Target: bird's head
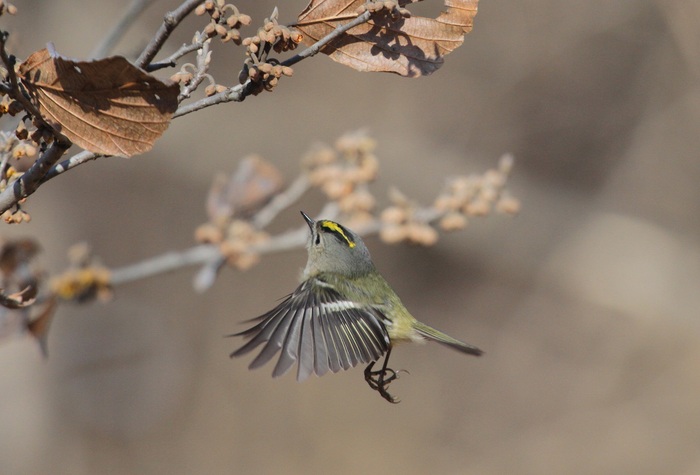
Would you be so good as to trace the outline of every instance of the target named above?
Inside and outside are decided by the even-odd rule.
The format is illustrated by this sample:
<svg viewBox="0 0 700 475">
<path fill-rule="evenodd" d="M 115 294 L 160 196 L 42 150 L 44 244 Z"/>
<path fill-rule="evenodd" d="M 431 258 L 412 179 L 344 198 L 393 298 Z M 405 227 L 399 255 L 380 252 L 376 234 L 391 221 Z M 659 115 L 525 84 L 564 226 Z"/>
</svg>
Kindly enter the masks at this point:
<svg viewBox="0 0 700 475">
<path fill-rule="evenodd" d="M 303 212 L 301 212 L 309 227 L 310 231 L 309 239 L 307 241 L 308 259 L 304 274 L 305 278 L 322 273 L 335 273 L 348 276 L 359 276 L 374 270 L 374 266 L 367 248 L 362 240 L 357 234 L 338 223 L 328 220 L 321 220 L 315 221 Z"/>
</svg>

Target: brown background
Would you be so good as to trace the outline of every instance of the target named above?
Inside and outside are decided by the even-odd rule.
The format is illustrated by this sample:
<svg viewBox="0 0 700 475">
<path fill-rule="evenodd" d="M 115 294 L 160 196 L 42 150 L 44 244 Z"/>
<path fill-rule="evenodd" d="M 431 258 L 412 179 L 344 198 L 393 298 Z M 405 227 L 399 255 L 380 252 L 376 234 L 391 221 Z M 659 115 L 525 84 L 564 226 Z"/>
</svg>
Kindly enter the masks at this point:
<svg viewBox="0 0 700 475">
<path fill-rule="evenodd" d="M 302 153 L 315 140 L 330 142 L 347 130 L 367 126 L 378 140 L 382 171 L 374 190 L 382 202 L 391 183 L 423 202 L 431 200 L 447 175 L 484 171 L 508 151 L 517 157 L 511 189 L 524 203 L 518 218 L 491 217 L 444 238 L 433 248 L 388 246 L 369 238 L 376 263 L 417 317 L 487 350 L 483 359 L 469 359 L 435 345 L 399 347 L 392 364 L 411 371 L 391 386 L 403 403 L 392 407 L 367 388 L 360 369 L 299 384 L 290 376 L 272 381 L 269 367 L 248 373 L 246 361 L 227 358 L 239 342 L 221 336 L 241 329 L 239 322 L 265 311 L 293 287 L 305 259 L 303 250 L 270 256 L 247 274 L 226 270 L 212 290 L 201 296 L 191 290 L 192 269 L 118 288 L 113 303 L 60 307 L 49 338 L 50 359 L 44 362 L 30 339 L 18 338 L 0 345 L 0 472 L 21 474 L 232 473 L 330 473 L 617 474 L 700 473 L 700 338 L 699 317 L 700 113 L 700 5 L 678 0 L 481 2 L 473 33 L 434 76 L 416 80 L 358 73 L 319 57 L 304 62 L 273 92 L 178 119 L 151 153 L 128 160 L 115 158 L 92 162 L 44 186 L 30 201 L 31 225 L 2 229 L 13 236 L 31 234 L 41 240 L 43 266 L 52 273 L 65 267 L 67 246 L 85 239 L 109 266 L 120 266 L 191 245 L 193 229 L 204 220 L 203 203 L 213 173 L 233 170 L 241 157 L 257 151 L 294 177 Z M 125 2 L 16 1 L 21 15 L 0 20 L 12 33 L 12 49 L 21 59 L 51 40 L 63 55 L 84 59 L 118 17 Z M 115 51 L 133 57 L 174 2 L 159 1 L 150 8 Z M 215 48 L 216 79 L 229 85 L 237 75 L 240 51 L 228 46 Z M 275 5 L 271 2 L 238 2 L 258 22 Z M 189 39 L 202 19 L 192 19 L 168 46 L 170 51 Z M 296 207 L 283 214 L 273 230 L 302 226 Z M 289 21 L 306 5 L 302 1 L 281 3 L 281 21 Z M 311 213 L 320 210 L 320 196 L 310 194 L 301 205 Z"/>
</svg>

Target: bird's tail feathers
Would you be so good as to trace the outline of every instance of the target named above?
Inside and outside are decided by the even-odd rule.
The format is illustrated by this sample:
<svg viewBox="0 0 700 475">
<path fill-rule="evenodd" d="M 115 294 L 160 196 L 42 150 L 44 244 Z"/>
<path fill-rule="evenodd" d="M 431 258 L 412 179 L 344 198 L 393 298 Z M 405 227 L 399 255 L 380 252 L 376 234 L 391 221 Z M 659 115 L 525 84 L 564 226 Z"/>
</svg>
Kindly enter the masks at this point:
<svg viewBox="0 0 700 475">
<path fill-rule="evenodd" d="M 413 326 L 416 331 L 422 336 L 428 339 L 439 343 L 466 354 L 477 356 L 483 355 L 483 350 L 451 337 L 431 327 L 420 322 L 416 322 Z"/>
</svg>

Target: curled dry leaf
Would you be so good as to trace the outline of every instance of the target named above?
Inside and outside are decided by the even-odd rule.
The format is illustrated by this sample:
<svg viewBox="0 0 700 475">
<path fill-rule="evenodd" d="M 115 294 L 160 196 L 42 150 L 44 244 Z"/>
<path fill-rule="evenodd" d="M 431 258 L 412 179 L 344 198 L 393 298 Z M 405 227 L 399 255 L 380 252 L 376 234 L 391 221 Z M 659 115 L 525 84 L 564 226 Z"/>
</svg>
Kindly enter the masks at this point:
<svg viewBox="0 0 700 475">
<path fill-rule="evenodd" d="M 19 70 L 22 83 L 35 100 L 42 115 L 51 125 L 79 146 L 94 153 L 129 157 L 150 150 L 154 142 L 166 130 L 177 107 L 178 85 L 165 83 L 137 68 L 122 57 L 112 57 L 94 61 L 73 61 L 52 54 L 46 48 L 34 53 L 21 64 Z"/>
<path fill-rule="evenodd" d="M 57 305 L 57 299 L 53 296 L 51 296 L 39 313 L 34 319 L 27 323 L 27 330 L 37 341 L 44 357 L 48 357 L 48 352 L 47 339 L 49 330 Z"/>
<path fill-rule="evenodd" d="M 462 44 L 465 35 L 471 31 L 479 0 L 443 0 L 447 9 L 434 19 L 416 16 L 395 18 L 385 13 L 376 14 L 367 22 L 351 29 L 321 49 L 335 61 L 360 71 L 379 72 L 392 72 L 407 77 L 417 77 L 430 74 L 440 68 L 444 61 L 444 57 Z M 358 16 L 357 10 L 364 4 L 365 0 L 312 0 L 299 17 L 295 27 L 304 34 L 304 43 L 311 45 L 331 32 L 340 25 L 348 22 Z M 399 0 L 399 5 L 403 7 L 413 2 L 409 0 Z"/>
<path fill-rule="evenodd" d="M 22 290 L 8 295 L 3 293 L 2 289 L 0 289 L 0 305 L 10 309 L 18 309 L 28 307 L 34 303 L 36 299 L 37 290 L 35 285 L 29 285 Z"/>
</svg>

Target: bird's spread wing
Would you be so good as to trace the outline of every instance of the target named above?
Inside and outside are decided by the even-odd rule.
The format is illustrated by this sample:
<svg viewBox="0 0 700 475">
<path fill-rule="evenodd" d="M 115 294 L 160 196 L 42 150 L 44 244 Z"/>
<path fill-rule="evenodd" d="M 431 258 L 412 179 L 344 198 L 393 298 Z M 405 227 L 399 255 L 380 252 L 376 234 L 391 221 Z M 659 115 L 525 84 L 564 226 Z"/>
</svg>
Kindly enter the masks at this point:
<svg viewBox="0 0 700 475">
<path fill-rule="evenodd" d="M 273 377 L 284 375 L 298 360 L 298 381 L 304 380 L 312 373 L 321 376 L 330 370 L 335 372 L 378 360 L 389 349 L 389 337 L 381 314 L 375 309 L 360 305 L 345 299 L 329 285 L 317 279 L 311 279 L 303 283 L 274 309 L 258 318 L 259 322 L 249 329 L 230 336 L 243 336 L 251 339 L 246 344 L 231 354 L 232 357 L 245 354 L 264 344 L 263 348 L 250 365 L 251 369 L 258 368 L 271 360 L 281 348 L 281 354 L 273 371 Z"/>
</svg>

